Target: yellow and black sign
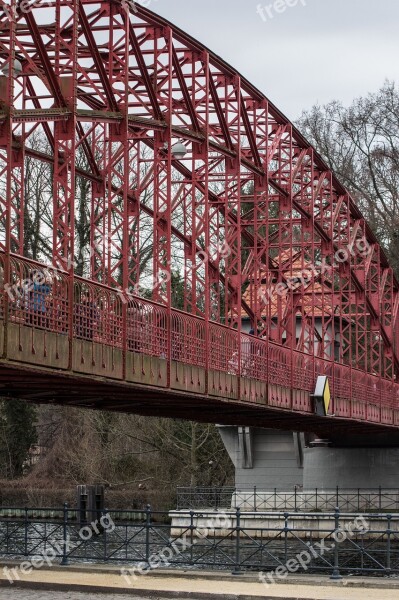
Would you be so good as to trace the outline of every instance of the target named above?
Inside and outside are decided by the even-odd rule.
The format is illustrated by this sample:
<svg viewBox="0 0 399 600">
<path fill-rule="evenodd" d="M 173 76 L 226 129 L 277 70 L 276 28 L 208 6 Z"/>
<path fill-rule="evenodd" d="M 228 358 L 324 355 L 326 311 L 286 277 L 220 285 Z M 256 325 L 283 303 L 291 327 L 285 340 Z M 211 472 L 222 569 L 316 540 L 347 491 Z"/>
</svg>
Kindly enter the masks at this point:
<svg viewBox="0 0 399 600">
<path fill-rule="evenodd" d="M 327 416 L 329 411 L 331 400 L 331 396 L 329 382 L 327 376 L 318 376 L 317 378 L 315 390 L 314 394 L 315 408 L 315 413 L 320 416 Z"/>
</svg>

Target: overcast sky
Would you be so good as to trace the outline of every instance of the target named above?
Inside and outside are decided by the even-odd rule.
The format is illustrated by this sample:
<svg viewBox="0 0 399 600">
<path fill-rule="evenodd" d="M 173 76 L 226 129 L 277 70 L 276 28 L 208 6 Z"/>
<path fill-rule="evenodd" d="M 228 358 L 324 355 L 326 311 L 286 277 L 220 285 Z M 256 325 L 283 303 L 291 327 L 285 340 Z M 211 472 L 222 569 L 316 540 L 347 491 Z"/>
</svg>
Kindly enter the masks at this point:
<svg viewBox="0 0 399 600">
<path fill-rule="evenodd" d="M 255 85 L 291 119 L 296 119 L 304 109 L 309 109 L 314 103 L 325 103 L 335 98 L 347 104 L 354 98 L 377 90 L 386 79 L 399 81 L 399 0 L 298 0 L 296 6 L 289 7 L 281 3 L 295 4 L 295 0 L 278 0 L 277 6 L 283 6 L 284 11 L 279 13 L 274 9 L 272 0 L 154 0 L 137 0 L 152 10 L 160 14 L 192 35 L 232 65 Z M 257 5 L 271 8 L 263 11 L 264 20 L 257 12 Z"/>
</svg>

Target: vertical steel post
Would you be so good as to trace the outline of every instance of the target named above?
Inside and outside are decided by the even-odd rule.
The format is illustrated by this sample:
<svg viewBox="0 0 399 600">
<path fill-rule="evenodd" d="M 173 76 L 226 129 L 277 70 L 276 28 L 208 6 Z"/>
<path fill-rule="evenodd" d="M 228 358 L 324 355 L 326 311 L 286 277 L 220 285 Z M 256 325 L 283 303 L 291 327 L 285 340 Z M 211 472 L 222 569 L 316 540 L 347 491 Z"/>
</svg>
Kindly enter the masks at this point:
<svg viewBox="0 0 399 600">
<path fill-rule="evenodd" d="M 289 528 L 288 523 L 289 513 L 285 512 L 284 515 L 284 530 L 283 528 L 284 534 L 284 560 L 285 564 L 287 563 L 288 559 L 288 536 Z"/>
<path fill-rule="evenodd" d="M 150 565 L 149 561 L 150 555 L 150 539 L 151 517 L 151 507 L 149 504 L 146 506 L 145 513 L 146 517 L 145 526 L 145 550 L 146 562 L 149 569 Z"/>
<path fill-rule="evenodd" d="M 108 562 L 108 558 L 107 554 L 108 546 L 107 527 L 103 527 L 103 558 L 104 562 Z M 106 517 L 109 512 L 105 507 L 102 512 L 103 517 Z"/>
<path fill-rule="evenodd" d="M 334 566 L 332 574 L 330 577 L 331 580 L 335 580 L 337 581 L 342 579 L 339 569 L 339 542 L 337 536 L 340 530 L 340 510 L 338 506 L 335 508 L 334 521 L 334 532 L 333 536 L 334 540 Z"/>
<path fill-rule="evenodd" d="M 386 518 L 387 518 L 387 528 L 386 532 L 387 536 L 386 559 L 386 569 L 387 571 L 391 571 L 391 537 L 393 532 L 391 527 L 392 523 L 392 515 L 388 514 Z"/>
<path fill-rule="evenodd" d="M 190 513 L 190 563 L 192 566 L 193 562 L 193 551 L 194 543 L 193 539 L 194 533 L 194 511 L 191 510 Z"/>
<path fill-rule="evenodd" d="M 63 506 L 63 554 L 61 564 L 63 566 L 67 566 L 68 564 L 68 503 L 65 502 Z"/>
<path fill-rule="evenodd" d="M 28 557 L 28 509 L 29 508 L 25 507 L 24 512 L 24 526 L 25 524 L 24 531 L 24 555 Z"/>
<path fill-rule="evenodd" d="M 239 506 L 236 509 L 236 524 L 235 531 L 236 535 L 235 552 L 235 565 L 234 570 L 232 573 L 234 576 L 240 574 L 241 559 L 240 558 L 240 549 L 241 527 L 241 512 Z"/>
</svg>

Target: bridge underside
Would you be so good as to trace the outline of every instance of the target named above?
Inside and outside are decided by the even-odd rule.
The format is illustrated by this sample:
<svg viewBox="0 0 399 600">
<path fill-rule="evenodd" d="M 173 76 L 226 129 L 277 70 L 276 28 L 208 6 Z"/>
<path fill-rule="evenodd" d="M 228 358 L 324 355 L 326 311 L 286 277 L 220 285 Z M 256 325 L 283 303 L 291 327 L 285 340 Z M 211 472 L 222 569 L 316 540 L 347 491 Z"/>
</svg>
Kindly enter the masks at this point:
<svg viewBox="0 0 399 600">
<path fill-rule="evenodd" d="M 0 359 L 0 395 L 6 398 L 19 398 L 35 403 L 59 404 L 77 407 L 133 413 L 147 416 L 170 417 L 230 425 L 242 425 L 316 433 L 321 437 L 332 439 L 337 436 L 372 435 L 374 442 L 380 437 L 382 443 L 389 436 L 393 443 L 399 439 L 396 428 L 399 421 L 399 411 L 390 408 L 392 423 L 373 423 L 366 420 L 377 410 L 374 404 L 346 399 L 344 404 L 352 406 L 353 418 L 334 416 L 321 417 L 314 414 L 311 393 L 213 370 L 204 369 L 176 361 L 130 352 L 123 356 L 120 350 L 94 342 L 74 341 L 73 352 L 68 352 L 68 339 L 58 340 L 58 349 L 53 335 L 21 324 L 13 327 L 10 323 L 7 338 L 9 359 Z M 17 359 L 18 355 L 27 357 L 33 352 L 43 364 L 34 366 Z M 69 356 L 73 353 L 72 368 L 68 369 Z M 67 368 L 55 368 L 56 363 L 62 363 Z M 358 418 L 359 410 L 365 416 L 364 421 Z M 1 326 L 0 331 L 4 338 L 4 330 Z M 384 410 L 380 408 L 380 419 Z"/>
</svg>

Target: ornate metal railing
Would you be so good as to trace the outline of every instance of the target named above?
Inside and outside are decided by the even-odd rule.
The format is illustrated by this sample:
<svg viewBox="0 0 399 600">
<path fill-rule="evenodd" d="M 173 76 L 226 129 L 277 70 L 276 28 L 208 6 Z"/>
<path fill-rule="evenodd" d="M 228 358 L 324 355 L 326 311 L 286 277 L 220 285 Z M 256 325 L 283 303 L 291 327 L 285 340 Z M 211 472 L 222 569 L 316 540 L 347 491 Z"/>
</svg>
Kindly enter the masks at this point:
<svg viewBox="0 0 399 600">
<path fill-rule="evenodd" d="M 336 511 L 316 515 L 312 513 L 270 512 L 244 513 L 240 510 L 212 511 L 154 512 L 148 505 L 143 511 L 115 511 L 98 513 L 91 523 L 81 521 L 78 510 L 65 506 L 60 509 L 20 509 L 20 516 L 4 516 L 4 511 L 16 511 L 16 509 L 2 509 L 0 520 L 0 557 L 34 559 L 32 565 L 59 563 L 64 564 L 87 560 L 105 563 L 120 563 L 123 576 L 134 577 L 156 567 L 226 569 L 236 573 L 247 570 L 262 571 L 266 580 L 274 577 L 275 570 L 295 568 L 295 572 L 325 573 L 336 579 L 342 574 L 384 574 L 399 573 L 399 514 L 377 514 L 364 516 Z"/>
<path fill-rule="evenodd" d="M 233 502 L 233 496 L 235 492 L 235 487 L 178 487 L 177 490 L 176 506 L 177 510 L 217 509 L 222 508 L 230 508 L 234 507 Z"/>
<path fill-rule="evenodd" d="M 241 487 L 237 489 L 233 487 L 177 487 L 177 510 L 221 509 L 238 508 L 244 511 L 323 511 L 332 511 L 337 507 L 346 512 L 399 512 L 399 489 L 374 488 L 362 489 L 347 489 L 343 488 L 304 490 L 298 487 L 286 490 L 275 489 L 267 490 L 255 486 L 247 488 Z"/>
</svg>

